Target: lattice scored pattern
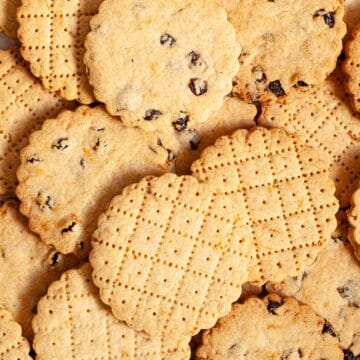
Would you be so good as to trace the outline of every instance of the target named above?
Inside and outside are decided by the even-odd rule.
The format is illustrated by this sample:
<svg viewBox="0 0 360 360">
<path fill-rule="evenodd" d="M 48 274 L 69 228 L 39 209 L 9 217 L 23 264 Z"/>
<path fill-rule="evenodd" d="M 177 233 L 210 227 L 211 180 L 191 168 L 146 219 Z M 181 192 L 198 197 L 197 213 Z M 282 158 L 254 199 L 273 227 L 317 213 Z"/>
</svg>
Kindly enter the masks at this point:
<svg viewBox="0 0 360 360">
<path fill-rule="evenodd" d="M 98 298 L 98 292 L 91 280 L 91 267 L 86 263 L 78 270 L 71 270 L 63 274 L 60 280 L 51 285 L 46 296 L 38 303 L 38 313 L 34 319 L 33 325 L 35 334 L 34 343 L 34 348 L 39 358 L 46 360 L 77 359 L 75 360 L 89 359 L 89 353 L 92 359 L 112 360 L 117 359 L 160 360 L 164 359 L 175 360 L 182 360 L 190 358 L 190 350 L 188 344 L 189 339 L 184 339 L 178 342 L 166 343 L 163 339 L 151 338 L 145 334 L 136 332 L 114 318 L 108 308 Z"/>
<path fill-rule="evenodd" d="M 137 184 L 127 187 L 122 194 L 112 201 L 109 208 L 99 219 L 99 226 L 94 235 L 93 250 L 90 255 L 90 261 L 94 268 L 93 278 L 95 283 L 100 289 L 100 296 L 105 303 L 110 305 L 115 316 L 124 321 L 137 330 L 143 330 L 152 335 L 161 335 L 165 337 L 189 336 L 195 334 L 201 329 L 213 326 L 217 319 L 229 312 L 232 302 L 238 299 L 241 293 L 241 286 L 247 277 L 247 244 L 245 240 L 250 235 L 242 219 L 237 213 L 229 198 L 212 193 L 208 186 L 200 184 L 191 176 L 179 177 L 171 173 L 158 178 L 145 178 Z"/>
<path fill-rule="evenodd" d="M 334 193 L 335 187 L 329 177 L 327 165 L 319 160 L 319 154 L 313 149 L 304 145 L 294 136 L 288 135 L 280 129 L 268 130 L 256 127 L 253 131 L 239 130 L 231 136 L 220 138 L 213 146 L 206 149 L 192 167 L 193 174 L 202 182 L 211 185 L 218 192 L 227 195 L 236 204 L 245 204 L 237 209 L 245 222 L 245 226 L 251 234 L 249 281 L 264 283 L 267 280 L 280 280 L 287 276 L 295 276 L 301 274 L 306 266 L 315 260 L 319 252 L 326 244 L 336 226 L 335 214 L 338 208 Z"/>
<path fill-rule="evenodd" d="M 349 207 L 351 194 L 356 190 L 360 175 L 360 121 L 351 109 L 348 99 L 342 88 L 341 80 L 337 72 L 328 78 L 323 86 L 315 90 L 312 94 L 299 97 L 295 99 L 290 99 L 286 104 L 272 103 L 265 107 L 259 121 L 262 126 L 284 128 L 287 132 L 296 134 L 302 142 L 319 150 L 319 155 L 330 167 L 330 174 L 336 185 L 336 195 L 340 202 L 340 207 L 345 208 Z"/>
<path fill-rule="evenodd" d="M 22 45 L 21 52 L 25 59 L 30 62 L 31 71 L 40 78 L 47 89 L 58 92 L 65 98 L 71 100 L 76 100 L 87 105 L 94 101 L 92 90 L 87 79 L 83 62 L 84 49 L 83 44 L 85 37 L 90 29 L 90 18 L 96 14 L 100 0 L 69 0 L 65 2 L 52 0 L 24 0 L 18 11 L 18 19 L 20 26 L 18 33 Z"/>
</svg>

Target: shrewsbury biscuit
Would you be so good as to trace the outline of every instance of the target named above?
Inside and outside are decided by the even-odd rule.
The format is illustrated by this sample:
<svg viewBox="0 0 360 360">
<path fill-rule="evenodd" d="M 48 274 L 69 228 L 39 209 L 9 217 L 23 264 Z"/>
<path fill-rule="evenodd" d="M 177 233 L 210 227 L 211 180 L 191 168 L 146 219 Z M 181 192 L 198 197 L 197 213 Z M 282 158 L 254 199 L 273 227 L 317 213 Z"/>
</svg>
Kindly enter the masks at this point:
<svg viewBox="0 0 360 360">
<path fill-rule="evenodd" d="M 322 158 L 330 167 L 330 174 L 336 185 L 336 195 L 340 202 L 340 207 L 345 208 L 349 206 L 351 196 L 357 186 L 360 176 L 360 121 L 352 111 L 346 95 L 342 88 L 338 73 L 334 73 L 321 88 L 317 88 L 312 94 L 289 98 L 285 104 L 271 103 L 265 106 L 259 120 L 260 124 L 267 127 L 277 127 L 285 129 L 287 132 L 296 134 L 300 139 L 308 145 L 318 149 Z"/>
<path fill-rule="evenodd" d="M 344 359 L 344 355 L 339 346 L 338 340 L 322 330 L 326 325 L 325 321 L 320 317 L 307 305 L 301 305 L 295 300 L 291 298 L 284 298 L 271 294 L 263 300 L 256 298 L 250 298 L 243 304 L 236 304 L 230 314 L 219 320 L 214 328 L 204 333 L 203 342 L 197 352 L 197 360 L 224 360 L 255 359 L 259 360 L 266 359 L 300 359 L 317 360 L 321 359 L 334 360 Z"/>
<path fill-rule="evenodd" d="M 296 136 L 286 134 L 284 130 L 277 129 L 269 130 L 259 127 L 250 131 L 240 130 L 229 136 L 218 139 L 214 145 L 205 149 L 199 160 L 192 165 L 193 174 L 202 182 L 209 184 L 220 194 L 228 195 L 239 207 L 238 211 L 250 233 L 250 256 L 249 281 L 263 283 L 267 280 L 281 280 L 286 277 L 299 275 L 307 265 L 313 263 L 319 253 L 326 244 L 336 226 L 335 214 L 338 208 L 334 193 L 335 187 L 329 177 L 328 168 L 321 160 L 317 151 L 303 144 Z"/>
<path fill-rule="evenodd" d="M 210 117 L 205 123 L 196 124 L 191 128 L 187 129 L 183 132 L 179 133 L 175 136 L 172 135 L 166 138 L 162 137 L 164 143 L 176 154 L 175 163 L 175 170 L 177 174 L 189 174 L 191 165 L 200 155 L 203 150 L 208 146 L 213 144 L 217 138 L 224 135 L 228 135 L 238 129 L 249 129 L 255 125 L 255 119 L 257 112 L 256 107 L 243 101 L 236 97 L 231 97 L 226 97 L 223 105 L 220 110 L 210 116 Z"/>
<path fill-rule="evenodd" d="M 20 325 L 13 321 L 9 312 L 3 309 L 0 309 L 0 358 L 3 360 L 30 360 L 32 359 L 29 354 L 30 350 L 30 347 L 26 339 L 22 337 Z"/>
<path fill-rule="evenodd" d="M 3 31 L 8 36 L 15 39 L 17 36 L 18 23 L 16 19 L 16 10 L 21 4 L 21 0 L 0 0 L 0 31 Z"/>
<path fill-rule="evenodd" d="M 140 129 L 126 128 L 117 119 L 113 118 L 101 107 L 92 108 L 84 106 L 78 108 L 75 112 L 69 111 L 63 113 L 56 119 L 47 120 L 40 131 L 34 133 L 30 136 L 29 145 L 21 152 L 21 164 L 17 172 L 19 183 L 17 194 L 22 201 L 20 210 L 29 220 L 30 229 L 39 234 L 44 243 L 51 244 L 62 253 L 74 252 L 82 256 L 88 254 L 91 234 L 95 230 L 97 217 L 116 194 L 120 193 L 123 187 L 136 181 L 147 175 L 157 175 L 168 171 L 171 165 L 172 154 L 162 146 L 162 142 L 155 134 L 147 133 Z"/>
<path fill-rule="evenodd" d="M 162 130 L 166 133 L 182 132 L 199 122 L 205 122 L 210 114 L 221 107 L 224 96 L 231 92 L 231 79 L 239 69 L 238 57 L 240 49 L 236 41 L 234 28 L 228 23 L 225 11 L 217 5 L 214 0 L 140 0 L 106 0 L 101 5 L 98 13 L 91 21 L 91 31 L 88 35 L 85 44 L 86 50 L 84 61 L 89 71 L 89 78 L 94 90 L 97 100 L 105 103 L 110 114 L 120 116 L 125 125 L 138 126 L 147 130 Z"/>
<path fill-rule="evenodd" d="M 348 40 L 345 47 L 346 59 L 343 65 L 343 69 L 347 77 L 345 84 L 346 90 L 351 95 L 352 105 L 355 111 L 360 112 L 360 21 L 353 31 L 352 38 Z"/>
<path fill-rule="evenodd" d="M 49 288 L 47 295 L 41 299 L 38 305 L 38 314 L 34 317 L 33 326 L 35 335 L 33 345 L 38 359 L 44 360 L 83 359 L 131 359 L 161 360 L 165 359 L 174 360 L 186 360 L 190 358 L 189 339 L 166 341 L 156 338 L 150 338 L 145 334 L 136 332 L 114 318 L 108 308 L 98 299 L 98 292 L 91 280 L 91 268 L 89 264 L 85 264 L 78 270 L 71 270 L 63 274 L 60 280 L 53 283 Z"/>
<path fill-rule="evenodd" d="M 245 227 L 245 220 L 241 214 L 241 204 L 236 208 L 230 198 L 212 192 L 210 187 L 200 183 L 192 176 L 177 176 L 173 174 L 167 174 L 157 178 L 145 178 L 138 183 L 126 188 L 122 194 L 113 199 L 107 211 L 99 218 L 98 227 L 93 237 L 93 249 L 90 255 L 90 261 L 94 269 L 93 278 L 95 283 L 100 289 L 100 298 L 112 308 L 114 315 L 138 331 L 143 330 L 152 336 L 175 337 L 195 335 L 200 329 L 212 327 L 217 319 L 229 311 L 232 303 L 240 297 L 242 284 L 247 280 L 247 250 L 250 231 Z"/>
<path fill-rule="evenodd" d="M 23 329 L 24 336 L 31 340 L 33 334 L 31 326 L 31 320 L 36 310 L 36 305 L 41 296 L 45 294 L 48 286 L 51 282 L 58 279 L 63 271 L 78 264 L 78 260 L 73 256 L 64 257 L 54 250 L 41 242 L 40 239 L 28 230 L 26 219 L 19 214 L 16 203 L 12 202 L 6 202 L 0 209 L 0 307 L 6 309 L 11 312 L 15 320 L 20 323 Z"/>
<path fill-rule="evenodd" d="M 248 101 L 264 101 L 270 99 L 282 98 L 293 90 L 304 90 L 312 86 L 321 84 L 336 65 L 336 60 L 342 49 L 342 38 L 345 34 L 346 27 L 343 21 L 344 10 L 342 0 L 278 0 L 274 1 L 258 0 L 217 0 L 228 12 L 229 20 L 235 27 L 238 41 L 242 50 L 239 58 L 240 64 L 240 69 L 234 81 L 233 91 Z"/>
<path fill-rule="evenodd" d="M 0 51 L 0 194 L 14 193 L 17 181 L 16 178 L 16 170 L 19 164 L 19 151 L 27 144 L 29 134 L 33 131 L 39 129 L 45 117 L 56 116 L 63 108 L 72 106 L 71 104 L 62 100 L 60 97 L 45 90 L 37 80 L 31 75 L 15 47 L 9 50 Z"/>
<path fill-rule="evenodd" d="M 90 19 L 97 11 L 101 0 L 69 0 L 65 1 L 43 0 L 22 0 L 22 4 L 17 13 L 17 18 L 20 25 L 18 32 L 19 39 L 22 44 L 21 51 L 23 56 L 30 64 L 31 72 L 42 80 L 43 85 L 52 92 L 57 92 L 67 100 L 76 100 L 84 104 L 88 104 L 94 101 L 93 92 L 87 80 L 86 71 L 83 61 L 84 50 L 83 43 L 86 35 L 90 29 Z"/>
<path fill-rule="evenodd" d="M 315 312 L 327 320 L 324 331 L 339 339 L 340 345 L 344 350 L 344 354 L 356 356 L 360 356 L 360 264 L 354 256 L 351 245 L 338 239 L 330 241 L 327 247 L 319 256 L 316 262 L 306 272 L 301 283 L 301 287 L 292 294 L 297 300 L 312 307 Z M 272 288 L 276 290 L 276 285 L 273 283 Z"/>
</svg>

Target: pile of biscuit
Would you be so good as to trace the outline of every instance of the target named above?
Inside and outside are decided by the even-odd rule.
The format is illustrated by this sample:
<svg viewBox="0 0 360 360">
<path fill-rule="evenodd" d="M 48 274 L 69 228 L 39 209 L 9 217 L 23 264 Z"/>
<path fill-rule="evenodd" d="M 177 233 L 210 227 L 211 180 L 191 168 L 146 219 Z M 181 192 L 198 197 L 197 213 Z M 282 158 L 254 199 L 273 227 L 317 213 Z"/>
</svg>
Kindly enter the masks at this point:
<svg viewBox="0 0 360 360">
<path fill-rule="evenodd" d="M 139 360 L 330 359 L 360 360 L 360 0 L 0 0 L 0 30 L 15 40 L 13 46 L 0 52 L 0 315 L 0 360 L 135 359 Z"/>
</svg>

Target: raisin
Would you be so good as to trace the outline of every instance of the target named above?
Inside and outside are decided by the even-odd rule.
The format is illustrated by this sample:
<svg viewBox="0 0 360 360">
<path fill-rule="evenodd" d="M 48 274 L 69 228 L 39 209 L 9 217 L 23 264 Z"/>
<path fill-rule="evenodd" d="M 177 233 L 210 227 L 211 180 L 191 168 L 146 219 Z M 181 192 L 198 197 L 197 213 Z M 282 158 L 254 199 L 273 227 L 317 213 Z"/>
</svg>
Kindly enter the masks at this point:
<svg viewBox="0 0 360 360">
<path fill-rule="evenodd" d="M 51 257 L 51 262 L 52 266 L 55 266 L 56 265 L 59 258 L 60 254 L 59 252 L 55 252 Z"/>
<path fill-rule="evenodd" d="M 200 58 L 200 54 L 194 51 L 191 51 L 188 55 L 189 63 L 189 67 L 196 66 L 198 61 Z"/>
<path fill-rule="evenodd" d="M 351 350 L 347 349 L 345 349 L 344 351 L 343 349 L 344 356 L 344 360 L 360 360 L 360 355 L 355 356 L 353 352 Z"/>
<path fill-rule="evenodd" d="M 283 89 L 280 81 L 278 80 L 276 80 L 269 83 L 269 88 L 272 93 L 277 97 L 280 97 L 285 95 L 285 93 L 284 89 Z"/>
<path fill-rule="evenodd" d="M 85 169 L 85 166 L 86 162 L 84 158 L 81 158 L 80 162 L 80 166 L 84 169 Z"/>
<path fill-rule="evenodd" d="M 67 137 L 63 138 L 60 138 L 55 142 L 52 144 L 51 148 L 55 148 L 59 150 L 66 150 L 64 149 L 68 148 L 68 144 L 65 143 L 69 140 L 68 139 Z"/>
<path fill-rule="evenodd" d="M 188 86 L 193 94 L 196 96 L 200 96 L 206 93 L 208 89 L 207 82 L 207 81 L 199 79 L 200 78 L 194 78 L 192 79 L 191 79 L 188 85 Z"/>
<path fill-rule="evenodd" d="M 27 159 L 26 162 L 33 164 L 36 162 L 40 162 L 41 160 L 38 158 L 29 158 L 31 159 Z"/>
<path fill-rule="evenodd" d="M 160 40 L 160 44 L 165 46 L 172 47 L 175 45 L 176 41 L 176 39 L 171 35 L 167 33 L 165 33 L 161 35 Z"/>
<path fill-rule="evenodd" d="M 334 19 L 335 12 L 330 12 L 328 13 L 323 15 L 324 20 L 325 24 L 329 26 L 331 28 L 333 28 L 335 25 L 335 17 Z"/>
<path fill-rule="evenodd" d="M 342 298 L 349 298 L 351 296 L 350 291 L 350 289 L 348 287 L 344 286 L 342 287 L 338 287 L 337 290 L 339 294 Z"/>
<path fill-rule="evenodd" d="M 49 196 L 47 196 L 47 199 L 45 203 L 49 209 L 53 209 L 54 207 L 54 200 Z"/>
<path fill-rule="evenodd" d="M 314 17 L 317 17 L 322 16 L 325 23 L 327 25 L 331 28 L 333 28 L 335 25 L 335 17 L 334 19 L 335 12 L 326 12 L 323 8 L 318 10 L 314 13 Z"/>
<path fill-rule="evenodd" d="M 272 314 L 274 315 L 278 315 L 275 312 L 276 309 L 280 307 L 284 304 L 283 301 L 279 302 L 274 302 L 276 301 L 269 300 L 269 302 L 267 306 L 268 311 Z"/>
<path fill-rule="evenodd" d="M 330 334 L 331 336 L 336 337 L 336 335 L 331 325 L 328 321 L 325 320 L 325 321 L 322 331 L 323 334 L 326 333 Z"/>
<path fill-rule="evenodd" d="M 162 114 L 162 112 L 158 110 L 154 109 L 150 109 L 146 111 L 144 118 L 144 120 L 149 121 L 155 120 L 159 118 Z"/>
<path fill-rule="evenodd" d="M 79 244 L 80 249 L 84 249 L 85 247 L 85 245 L 83 241 L 82 240 Z"/>
<path fill-rule="evenodd" d="M 95 152 L 96 151 L 100 145 L 100 140 L 97 136 L 96 141 L 96 142 L 92 148 Z"/>
<path fill-rule="evenodd" d="M 182 116 L 177 119 L 176 121 L 172 122 L 173 127 L 177 132 L 181 132 L 185 130 L 187 127 L 187 126 L 189 119 L 189 115 L 185 114 L 187 113 L 181 113 Z"/>
<path fill-rule="evenodd" d="M 176 157 L 176 155 L 169 149 L 164 146 L 160 138 L 158 138 L 157 141 L 158 146 L 160 146 L 165 150 L 166 150 L 168 154 L 167 161 L 169 162 L 173 161 Z M 149 148 L 152 150 L 154 149 Z"/>
<path fill-rule="evenodd" d="M 62 235 L 69 232 L 72 232 L 74 227 L 76 226 L 76 222 L 72 222 L 71 225 L 70 225 L 66 228 L 62 229 L 61 232 Z"/>
</svg>

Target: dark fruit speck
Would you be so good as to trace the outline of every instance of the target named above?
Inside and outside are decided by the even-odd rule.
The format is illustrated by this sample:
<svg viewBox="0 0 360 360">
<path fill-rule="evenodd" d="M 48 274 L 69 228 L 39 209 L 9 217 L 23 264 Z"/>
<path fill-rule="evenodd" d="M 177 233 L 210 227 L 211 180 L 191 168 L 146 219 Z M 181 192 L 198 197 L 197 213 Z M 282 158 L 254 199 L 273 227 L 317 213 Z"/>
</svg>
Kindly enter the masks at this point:
<svg viewBox="0 0 360 360">
<path fill-rule="evenodd" d="M 158 110 L 154 109 L 150 109 L 146 111 L 144 118 L 144 120 L 149 121 L 155 120 L 159 118 L 162 114 L 162 112 Z"/>
<path fill-rule="evenodd" d="M 207 82 L 207 81 L 199 79 L 200 78 L 194 78 L 192 79 L 191 79 L 188 85 L 188 86 L 193 94 L 196 96 L 200 96 L 206 93 L 208 89 Z"/>
<path fill-rule="evenodd" d="M 280 97 L 285 95 L 285 93 L 284 89 L 283 89 L 280 81 L 278 80 L 276 80 L 269 83 L 269 88 L 272 93 L 277 97 Z"/>
<path fill-rule="evenodd" d="M 161 35 L 160 40 L 160 44 L 164 46 L 173 47 L 175 44 L 176 43 L 176 39 L 171 35 L 167 33 L 165 33 Z"/>
</svg>

